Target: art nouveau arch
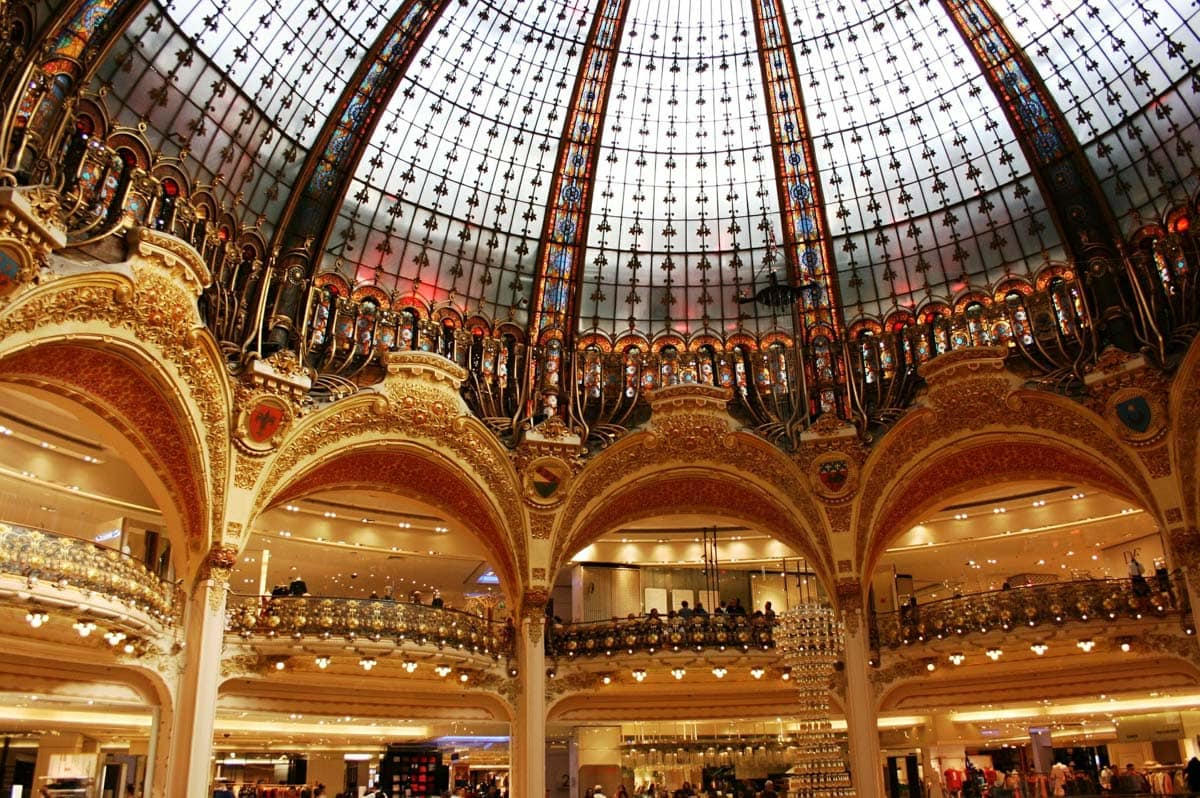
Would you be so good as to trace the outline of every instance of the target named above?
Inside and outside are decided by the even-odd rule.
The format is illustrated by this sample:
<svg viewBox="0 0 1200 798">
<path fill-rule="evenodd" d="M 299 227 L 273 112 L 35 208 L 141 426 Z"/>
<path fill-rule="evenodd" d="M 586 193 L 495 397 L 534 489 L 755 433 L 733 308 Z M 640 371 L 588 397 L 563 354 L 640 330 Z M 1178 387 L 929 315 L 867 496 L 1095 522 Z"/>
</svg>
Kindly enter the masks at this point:
<svg viewBox="0 0 1200 798">
<path fill-rule="evenodd" d="M 684 512 L 746 525 L 783 542 L 809 560 L 828 589 L 833 590 L 826 559 L 821 555 L 812 532 L 799 522 L 793 508 L 762 487 L 739 477 L 736 473 L 707 464 L 705 466 L 689 465 L 662 470 L 628 481 L 597 497 L 586 513 L 564 530 L 563 549 L 556 555 L 555 568 L 560 568 L 573 553 L 622 526 L 653 518 L 667 517 Z"/>
<path fill-rule="evenodd" d="M 381 392 L 365 392 L 341 401 L 301 421 L 266 465 L 253 489 L 253 520 L 267 508 L 328 489 L 366 488 L 405 495 L 437 509 L 464 526 L 484 547 L 510 600 L 520 595 L 522 568 L 526 560 L 524 515 L 517 491 L 518 478 L 499 442 L 469 412 L 455 391 L 441 391 L 429 383 L 411 380 L 385 383 Z"/>
<path fill-rule="evenodd" d="M 1002 349 L 952 352 L 928 364 L 929 392 L 922 405 L 909 413 L 875 448 L 864 465 L 855 523 L 855 548 L 860 578 L 867 579 L 889 542 L 928 511 L 965 492 L 1008 481 L 1039 479 L 1075 482 L 1125 498 L 1148 510 L 1161 524 L 1164 516 L 1143 463 L 1116 436 L 1109 425 L 1092 411 L 1057 395 L 1021 388 L 1018 378 L 1003 369 Z"/>
<path fill-rule="evenodd" d="M 121 433 L 116 445 L 135 465 L 143 462 L 143 476 L 153 473 L 166 492 L 157 499 L 168 518 L 168 534 L 178 535 L 179 552 L 205 551 L 222 525 L 229 460 L 228 427 L 232 395 L 222 356 L 199 315 L 195 299 L 208 272 L 192 250 L 150 230 L 131 232 L 131 258 L 121 272 L 94 272 L 64 276 L 16 293 L 0 317 L 0 379 L 49 390 L 102 418 Z"/>
<path fill-rule="evenodd" d="M 659 390 L 651 401 L 653 415 L 648 429 L 627 436 L 591 460 L 575 479 L 554 533 L 550 561 L 553 570 L 559 569 L 574 552 L 619 525 L 655 514 L 688 512 L 697 501 L 696 510 L 747 523 L 784 541 L 809 558 L 828 586 L 832 570 L 832 553 L 824 520 L 800 471 L 782 452 L 756 436 L 738 430 L 738 424 L 727 414 L 724 390 L 688 385 Z"/>
</svg>

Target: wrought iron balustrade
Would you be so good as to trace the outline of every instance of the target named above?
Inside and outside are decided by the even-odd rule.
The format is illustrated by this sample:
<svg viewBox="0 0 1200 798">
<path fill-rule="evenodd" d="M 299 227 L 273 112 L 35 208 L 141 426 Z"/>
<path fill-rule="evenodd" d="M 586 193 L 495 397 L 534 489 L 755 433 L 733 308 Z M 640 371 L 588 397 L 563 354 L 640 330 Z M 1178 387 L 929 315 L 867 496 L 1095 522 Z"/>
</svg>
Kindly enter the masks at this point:
<svg viewBox="0 0 1200 798">
<path fill-rule="evenodd" d="M 1095 579 L 1066 581 L 958 596 L 875 616 L 875 636 L 879 648 L 892 648 L 973 634 L 1084 623 L 1109 623 L 1124 620 L 1189 616 L 1186 588 L 1177 573 L 1163 576 L 1149 575 L 1143 583 L 1128 579 Z"/>
<path fill-rule="evenodd" d="M 512 652 L 512 636 L 502 624 L 465 612 L 394 600 L 308 596 L 304 597 L 260 597 L 230 596 L 227 612 L 227 630 L 250 640 L 254 637 L 328 640 L 335 638 L 371 640 L 455 648 L 497 658 Z"/>
<path fill-rule="evenodd" d="M 31 592 L 37 588 L 56 590 L 72 589 L 96 595 L 145 613 L 164 626 L 177 622 L 180 605 L 175 585 L 161 579 L 132 557 L 88 541 L 15 525 L 0 524 L 0 576 L 19 576 Z"/>
<path fill-rule="evenodd" d="M 546 653 L 550 656 L 591 656 L 640 652 L 644 653 L 716 650 L 767 650 L 774 647 L 774 621 L 768 618 L 739 615 L 710 615 L 688 619 L 644 616 L 631 619 L 565 624 L 554 622 L 547 624 Z"/>
</svg>

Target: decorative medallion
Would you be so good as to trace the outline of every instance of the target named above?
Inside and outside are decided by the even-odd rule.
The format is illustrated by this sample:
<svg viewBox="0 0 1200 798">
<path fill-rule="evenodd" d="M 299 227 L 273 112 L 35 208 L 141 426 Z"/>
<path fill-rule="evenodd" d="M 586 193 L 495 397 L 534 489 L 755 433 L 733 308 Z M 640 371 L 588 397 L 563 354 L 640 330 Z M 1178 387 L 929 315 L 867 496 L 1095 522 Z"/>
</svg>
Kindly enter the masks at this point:
<svg viewBox="0 0 1200 798">
<path fill-rule="evenodd" d="M 528 465 L 525 470 L 524 482 L 526 498 L 536 504 L 545 506 L 557 503 L 565 493 L 563 489 L 571 476 L 571 467 L 556 457 L 543 457 L 535 460 Z"/>
<path fill-rule="evenodd" d="M 852 458 L 843 452 L 833 451 L 815 458 L 812 464 L 811 469 L 815 490 L 819 496 L 826 500 L 839 501 L 849 499 L 857 484 L 857 468 Z"/>
<path fill-rule="evenodd" d="M 1107 408 L 1110 421 L 1120 436 L 1129 442 L 1135 444 L 1148 444 L 1159 438 L 1165 431 L 1167 422 L 1165 408 L 1159 398 L 1141 388 L 1133 387 L 1116 391 L 1109 399 Z"/>
<path fill-rule="evenodd" d="M 264 453 L 275 448 L 292 419 L 292 410 L 287 400 L 272 394 L 258 394 L 251 397 L 240 415 L 235 436 L 241 445 L 252 452 Z"/>
</svg>

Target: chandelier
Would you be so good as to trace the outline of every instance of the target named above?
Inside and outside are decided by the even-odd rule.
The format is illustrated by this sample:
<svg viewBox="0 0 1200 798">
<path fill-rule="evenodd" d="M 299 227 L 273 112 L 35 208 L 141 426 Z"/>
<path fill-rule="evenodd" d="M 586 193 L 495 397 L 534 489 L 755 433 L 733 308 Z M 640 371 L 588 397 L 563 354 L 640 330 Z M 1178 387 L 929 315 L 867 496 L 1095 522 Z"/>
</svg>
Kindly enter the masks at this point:
<svg viewBox="0 0 1200 798">
<path fill-rule="evenodd" d="M 774 630 L 776 646 L 791 673 L 791 682 L 799 693 L 796 713 L 799 723 L 796 764 L 789 771 L 789 794 L 802 798 L 848 798 L 855 795 L 839 741 L 833 732 L 829 716 L 829 686 L 834 667 L 843 645 L 843 630 L 832 607 L 809 598 L 778 616 Z"/>
</svg>

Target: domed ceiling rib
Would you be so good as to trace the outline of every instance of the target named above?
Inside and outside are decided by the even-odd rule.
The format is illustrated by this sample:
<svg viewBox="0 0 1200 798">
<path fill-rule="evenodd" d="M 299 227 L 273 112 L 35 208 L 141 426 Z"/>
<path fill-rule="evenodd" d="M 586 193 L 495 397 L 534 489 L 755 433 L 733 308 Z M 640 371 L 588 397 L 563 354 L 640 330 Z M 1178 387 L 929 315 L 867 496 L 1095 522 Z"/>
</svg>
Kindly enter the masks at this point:
<svg viewBox="0 0 1200 798">
<path fill-rule="evenodd" d="M 798 309 L 801 323 L 796 330 L 806 344 L 818 336 L 838 338 L 842 326 L 836 278 L 824 210 L 824 200 L 790 36 L 781 0 L 751 0 L 764 86 L 772 148 L 776 161 L 776 184 L 781 212 L 787 279 L 791 285 L 801 287 Z"/>
<path fill-rule="evenodd" d="M 1000 99 L 1009 123 L 1018 134 L 1018 139 L 1041 189 L 1050 201 L 1048 205 L 1070 254 L 1081 264 L 1099 258 L 1116 268 L 1119 263 L 1119 237 L 1112 213 L 1098 187 L 1098 182 L 1075 137 L 1052 96 L 994 12 L 984 0 L 942 0 L 956 27 L 972 50 L 990 85 Z M 1119 306 L 1121 301 L 1107 271 L 1092 270 L 1097 298 L 1106 305 Z M 1107 308 L 1096 308 L 1100 314 Z"/>
<path fill-rule="evenodd" d="M 630 0 L 600 0 L 583 52 L 582 60 L 566 117 L 539 247 L 536 285 L 533 292 L 533 315 L 530 325 L 530 338 L 539 341 L 543 333 L 552 330 L 570 333 L 566 320 L 576 316 L 588 227 L 588 213 L 605 112 L 612 86 L 612 77 L 617 61 L 617 46 L 621 38 Z"/>
<path fill-rule="evenodd" d="M 396 10 L 365 55 L 321 129 L 294 184 L 303 188 L 292 192 L 280 223 L 281 234 L 275 242 L 285 250 L 311 242 L 311 253 L 323 251 L 355 168 L 378 121 L 380 112 L 389 102 L 412 59 L 450 0 L 407 0 Z"/>
</svg>

